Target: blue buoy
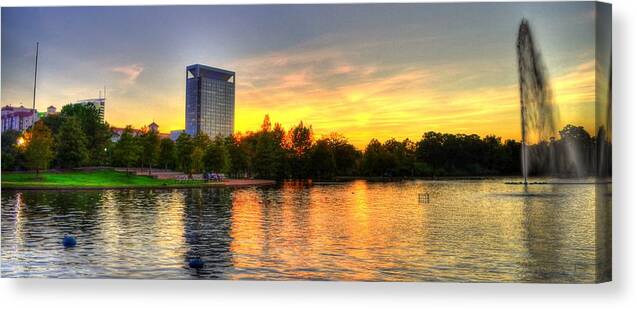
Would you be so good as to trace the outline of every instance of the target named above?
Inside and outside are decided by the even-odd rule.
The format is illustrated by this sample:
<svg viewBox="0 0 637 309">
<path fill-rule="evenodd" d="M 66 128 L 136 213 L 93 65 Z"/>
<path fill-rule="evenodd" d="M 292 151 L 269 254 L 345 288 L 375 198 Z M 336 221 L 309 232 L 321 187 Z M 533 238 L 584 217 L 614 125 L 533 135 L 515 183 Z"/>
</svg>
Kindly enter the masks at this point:
<svg viewBox="0 0 637 309">
<path fill-rule="evenodd" d="M 76 246 L 77 243 L 75 238 L 72 236 L 64 236 L 63 241 L 62 239 L 62 244 L 63 244 L 65 248 L 70 248 Z"/>
<path fill-rule="evenodd" d="M 194 258 L 189 260 L 189 267 L 192 268 L 198 269 L 203 268 L 204 264 L 203 260 L 202 260 L 199 258 Z"/>
</svg>

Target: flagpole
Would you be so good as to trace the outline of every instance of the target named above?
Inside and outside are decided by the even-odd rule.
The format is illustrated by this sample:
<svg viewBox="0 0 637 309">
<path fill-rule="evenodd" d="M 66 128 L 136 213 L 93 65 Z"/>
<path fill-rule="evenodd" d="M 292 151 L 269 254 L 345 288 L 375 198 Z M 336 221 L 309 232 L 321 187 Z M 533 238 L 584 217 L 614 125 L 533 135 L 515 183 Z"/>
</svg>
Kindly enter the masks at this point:
<svg viewBox="0 0 637 309">
<path fill-rule="evenodd" d="M 34 125 L 36 120 L 36 116 L 37 116 L 35 108 L 36 96 L 37 76 L 38 61 L 39 47 L 39 42 L 36 42 L 36 46 L 35 65 L 34 79 L 33 94 L 33 107 L 32 105 L 33 118 L 32 125 Z"/>
</svg>

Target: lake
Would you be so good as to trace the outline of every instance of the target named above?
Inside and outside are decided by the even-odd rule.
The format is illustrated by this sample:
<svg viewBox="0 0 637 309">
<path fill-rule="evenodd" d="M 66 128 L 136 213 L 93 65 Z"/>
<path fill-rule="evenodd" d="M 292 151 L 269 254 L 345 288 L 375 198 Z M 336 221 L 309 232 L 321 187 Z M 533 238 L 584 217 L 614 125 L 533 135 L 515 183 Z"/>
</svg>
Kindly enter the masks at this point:
<svg viewBox="0 0 637 309">
<path fill-rule="evenodd" d="M 588 184 L 540 184 L 527 187 L 505 183 L 520 180 L 499 178 L 483 180 L 372 182 L 361 180 L 342 183 L 306 185 L 289 182 L 274 187 L 66 191 L 2 191 L 1 247 L 2 255 L 1 275 L 5 277 L 191 279 L 426 281 L 515 282 L 593 282 L 610 276 L 610 254 L 610 246 L 597 239 L 610 239 L 610 226 L 595 223 L 610 219 L 610 185 Z M 65 234 L 77 237 L 77 247 L 65 249 L 60 243 Z M 205 263 L 202 269 L 188 268 L 190 258 L 201 258 Z"/>
</svg>

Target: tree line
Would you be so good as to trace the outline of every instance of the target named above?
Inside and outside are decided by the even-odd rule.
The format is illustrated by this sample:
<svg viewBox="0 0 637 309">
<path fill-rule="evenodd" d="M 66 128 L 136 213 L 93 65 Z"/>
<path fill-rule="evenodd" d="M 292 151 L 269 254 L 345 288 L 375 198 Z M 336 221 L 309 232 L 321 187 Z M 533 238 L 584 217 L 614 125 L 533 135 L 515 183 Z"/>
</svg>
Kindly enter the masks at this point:
<svg viewBox="0 0 637 309">
<path fill-rule="evenodd" d="M 23 133 L 12 131 L 6 131 L 2 133 L 2 170 L 34 170 L 38 173 L 51 167 L 62 168 L 103 165 L 108 162 L 107 153 L 111 136 L 110 126 L 106 123 L 102 123 L 97 110 L 93 107 L 78 105 L 65 105 L 59 114 L 48 115 L 40 119 L 30 128 Z"/>
<path fill-rule="evenodd" d="M 37 172 L 50 168 L 72 168 L 86 166 L 108 166 L 132 168 L 157 168 L 177 170 L 190 175 L 203 172 L 225 173 L 230 177 L 251 177 L 269 179 L 328 179 L 338 176 L 397 177 L 476 176 L 491 175 L 520 175 L 520 143 L 491 135 L 481 137 L 475 134 L 457 134 L 426 132 L 419 141 L 389 139 L 383 142 L 373 138 L 363 150 L 359 150 L 340 134 L 334 133 L 319 138 L 315 137 L 312 127 L 301 122 L 286 131 L 279 123 L 272 124 L 267 114 L 259 130 L 236 134 L 226 137 L 209 137 L 204 134 L 195 135 L 181 134 L 174 143 L 171 139 L 161 139 L 157 133 L 145 127 L 137 131 L 130 126 L 126 127 L 116 142 L 111 141 L 112 133 L 108 124 L 101 122 L 95 108 L 78 105 L 66 105 L 58 115 L 46 115 L 23 134 L 13 131 L 2 133 L 2 170 L 33 170 Z M 594 140 L 583 128 L 568 125 L 561 133 L 562 139 L 549 142 L 576 144 L 582 152 L 590 153 Z M 565 163 L 562 172 L 569 172 L 569 166 Z"/>
</svg>

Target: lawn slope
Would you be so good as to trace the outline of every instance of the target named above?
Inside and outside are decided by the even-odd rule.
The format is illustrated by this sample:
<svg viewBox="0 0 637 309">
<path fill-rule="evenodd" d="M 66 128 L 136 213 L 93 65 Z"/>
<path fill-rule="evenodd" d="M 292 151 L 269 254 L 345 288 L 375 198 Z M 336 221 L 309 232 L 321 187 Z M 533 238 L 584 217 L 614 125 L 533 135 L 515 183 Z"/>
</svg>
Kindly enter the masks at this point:
<svg viewBox="0 0 637 309">
<path fill-rule="evenodd" d="M 84 188 L 129 188 L 152 187 L 177 187 L 200 186 L 206 184 L 200 180 L 194 180 L 180 181 L 169 179 L 157 179 L 147 176 L 139 176 L 111 170 L 98 170 L 96 171 L 76 171 L 54 172 L 42 172 L 37 177 L 35 173 L 2 173 L 1 178 L 1 184 L 3 189 L 19 188 L 31 188 L 35 189 L 40 188 L 45 189 L 50 188 L 71 189 L 75 188 L 79 189 Z"/>
</svg>

